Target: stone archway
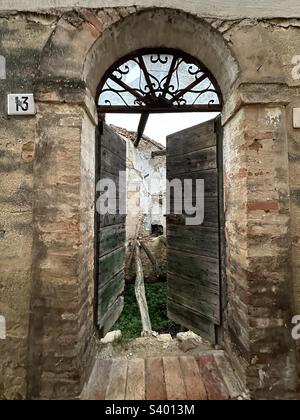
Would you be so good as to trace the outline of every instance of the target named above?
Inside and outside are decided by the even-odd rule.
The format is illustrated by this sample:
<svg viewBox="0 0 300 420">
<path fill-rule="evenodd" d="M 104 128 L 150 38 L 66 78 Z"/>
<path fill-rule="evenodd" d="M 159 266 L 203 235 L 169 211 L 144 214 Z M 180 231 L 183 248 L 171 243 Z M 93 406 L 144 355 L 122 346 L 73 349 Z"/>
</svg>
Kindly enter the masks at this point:
<svg viewBox="0 0 300 420">
<path fill-rule="evenodd" d="M 91 12 L 86 11 L 85 20 L 76 23 L 68 17 L 61 20 L 43 55 L 40 67 L 40 77 L 36 90 L 39 106 L 37 129 L 38 142 L 35 171 L 33 282 L 28 365 L 28 396 L 35 398 L 78 397 L 87 381 L 94 361 L 93 280 L 94 150 L 94 132 L 97 121 L 94 102 L 96 88 L 108 67 L 121 57 L 141 48 L 157 46 L 180 49 L 198 58 L 209 68 L 219 82 L 225 101 L 225 109 L 223 114 L 227 253 L 228 301 L 225 328 L 227 350 L 244 385 L 250 387 L 253 396 L 265 396 L 271 386 L 276 397 L 295 389 L 295 375 L 290 367 L 296 365 L 288 327 L 291 307 L 286 303 L 290 281 L 289 254 L 289 215 L 286 149 L 285 106 L 262 98 L 258 90 L 250 92 L 238 83 L 243 71 L 223 37 L 205 21 L 178 11 L 161 9 L 144 11 L 113 19 L 113 25 L 102 33 L 103 27 Z M 258 235 L 271 239 L 273 229 L 277 229 L 277 240 L 287 245 L 257 254 Z M 265 184 L 253 176 L 254 171 L 263 171 L 266 167 L 269 174 Z M 272 216 L 267 223 L 259 223 L 256 218 L 259 214 Z M 267 193 L 271 200 L 263 199 Z"/>
</svg>

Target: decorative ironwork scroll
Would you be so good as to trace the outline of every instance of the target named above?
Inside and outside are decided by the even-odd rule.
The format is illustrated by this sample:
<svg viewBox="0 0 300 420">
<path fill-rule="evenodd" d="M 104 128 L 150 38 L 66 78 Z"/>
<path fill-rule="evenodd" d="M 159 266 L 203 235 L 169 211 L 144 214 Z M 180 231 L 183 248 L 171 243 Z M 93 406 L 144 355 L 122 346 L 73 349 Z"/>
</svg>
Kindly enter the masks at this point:
<svg viewBox="0 0 300 420">
<path fill-rule="evenodd" d="M 222 97 L 221 92 L 216 81 L 208 69 L 191 56 L 176 50 L 160 49 L 151 50 L 147 49 L 124 58 L 114 65 L 106 74 L 98 90 L 97 101 L 99 113 L 118 112 L 146 113 L 173 112 L 219 112 L 222 108 Z"/>
</svg>

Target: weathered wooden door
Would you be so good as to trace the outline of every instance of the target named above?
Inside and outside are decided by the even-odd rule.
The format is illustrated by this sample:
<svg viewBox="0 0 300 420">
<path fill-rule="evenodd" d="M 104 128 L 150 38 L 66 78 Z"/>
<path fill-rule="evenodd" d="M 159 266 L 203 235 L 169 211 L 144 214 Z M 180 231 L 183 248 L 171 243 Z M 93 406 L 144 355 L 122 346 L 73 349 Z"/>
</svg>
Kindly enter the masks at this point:
<svg viewBox="0 0 300 420">
<path fill-rule="evenodd" d="M 170 194 L 171 206 L 170 214 L 167 218 L 168 255 L 168 314 L 170 319 L 204 337 L 214 343 L 216 342 L 216 326 L 221 325 L 221 301 L 220 297 L 221 283 L 221 263 L 220 252 L 221 244 L 220 223 L 221 211 L 219 188 L 221 184 L 221 165 L 222 159 L 217 159 L 222 148 L 217 147 L 217 135 L 216 124 L 220 124 L 219 120 L 212 120 L 197 126 L 169 136 L 167 142 L 167 177 L 169 181 L 176 179 L 183 181 L 187 179 L 192 179 L 194 184 L 196 179 L 204 179 L 204 223 L 197 226 L 186 226 L 186 214 L 175 216 L 172 204 L 174 198 L 173 189 Z"/>
<path fill-rule="evenodd" d="M 114 215 L 109 212 L 103 214 L 96 212 L 95 234 L 96 268 L 95 270 L 96 276 L 95 282 L 96 286 L 96 291 L 95 314 L 100 335 L 103 336 L 110 331 L 123 311 L 124 303 L 123 293 L 125 284 L 125 244 L 126 236 L 125 229 L 126 215 L 121 211 L 120 198 L 123 199 L 126 194 L 125 185 L 120 185 L 120 172 L 126 172 L 126 142 L 109 127 L 105 124 L 101 124 L 97 130 L 96 139 L 96 181 L 107 179 L 113 181 L 116 186 L 116 211 Z M 96 196 L 97 200 L 106 191 L 99 188 L 99 183 L 96 189 Z"/>
</svg>

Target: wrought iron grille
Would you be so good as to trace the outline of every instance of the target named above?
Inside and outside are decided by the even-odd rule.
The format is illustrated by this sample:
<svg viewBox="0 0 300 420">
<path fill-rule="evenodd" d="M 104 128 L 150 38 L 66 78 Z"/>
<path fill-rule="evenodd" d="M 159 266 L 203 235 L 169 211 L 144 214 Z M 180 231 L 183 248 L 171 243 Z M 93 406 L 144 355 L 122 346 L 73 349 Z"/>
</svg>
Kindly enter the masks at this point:
<svg viewBox="0 0 300 420">
<path fill-rule="evenodd" d="M 216 80 L 208 69 L 191 56 L 176 50 L 164 49 L 148 49 L 124 58 L 114 65 L 106 74 L 98 89 L 97 101 L 99 113 L 125 112 L 138 113 L 182 112 L 220 112 L 222 108 L 222 96 Z"/>
</svg>

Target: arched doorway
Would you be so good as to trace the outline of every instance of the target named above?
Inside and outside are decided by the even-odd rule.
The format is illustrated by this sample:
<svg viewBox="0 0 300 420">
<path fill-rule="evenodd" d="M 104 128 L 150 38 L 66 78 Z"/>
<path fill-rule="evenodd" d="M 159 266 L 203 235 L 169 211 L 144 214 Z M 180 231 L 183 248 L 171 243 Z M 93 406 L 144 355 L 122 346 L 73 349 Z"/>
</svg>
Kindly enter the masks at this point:
<svg viewBox="0 0 300 420">
<path fill-rule="evenodd" d="M 226 262 L 224 256 L 225 244 L 224 231 L 222 130 L 219 118 L 167 137 L 167 172 L 168 184 L 167 199 L 168 297 L 168 317 L 179 324 L 200 334 L 214 344 L 221 340 L 222 302 L 228 300 L 225 295 L 226 278 L 224 269 L 222 278 L 222 268 Z M 97 90 L 96 103 L 100 122 L 105 113 L 141 114 L 134 146 L 138 148 L 150 114 L 184 113 L 191 112 L 222 112 L 223 100 L 217 81 L 207 68 L 195 58 L 179 50 L 160 48 L 152 48 L 137 51 L 119 60 L 106 73 Z M 117 320 L 122 310 L 123 302 L 122 294 L 124 281 L 124 236 L 117 233 L 123 231 L 126 215 L 121 213 L 120 208 L 124 211 L 125 205 L 115 206 L 115 196 L 112 205 L 107 204 L 107 214 L 96 215 L 96 232 L 100 234 L 100 240 L 96 244 L 95 260 L 96 316 L 100 335 L 106 334 Z M 122 140 L 101 123 L 96 155 L 96 183 L 102 182 L 104 178 L 115 184 L 114 191 L 118 192 L 117 201 L 126 196 L 119 174 L 125 174 L 126 152 Z M 110 200 L 100 186 L 98 200 Z M 199 189 L 199 182 L 203 183 L 203 191 Z M 104 206 L 96 205 L 97 212 Z M 198 207 L 192 206 L 196 201 Z"/>
</svg>

